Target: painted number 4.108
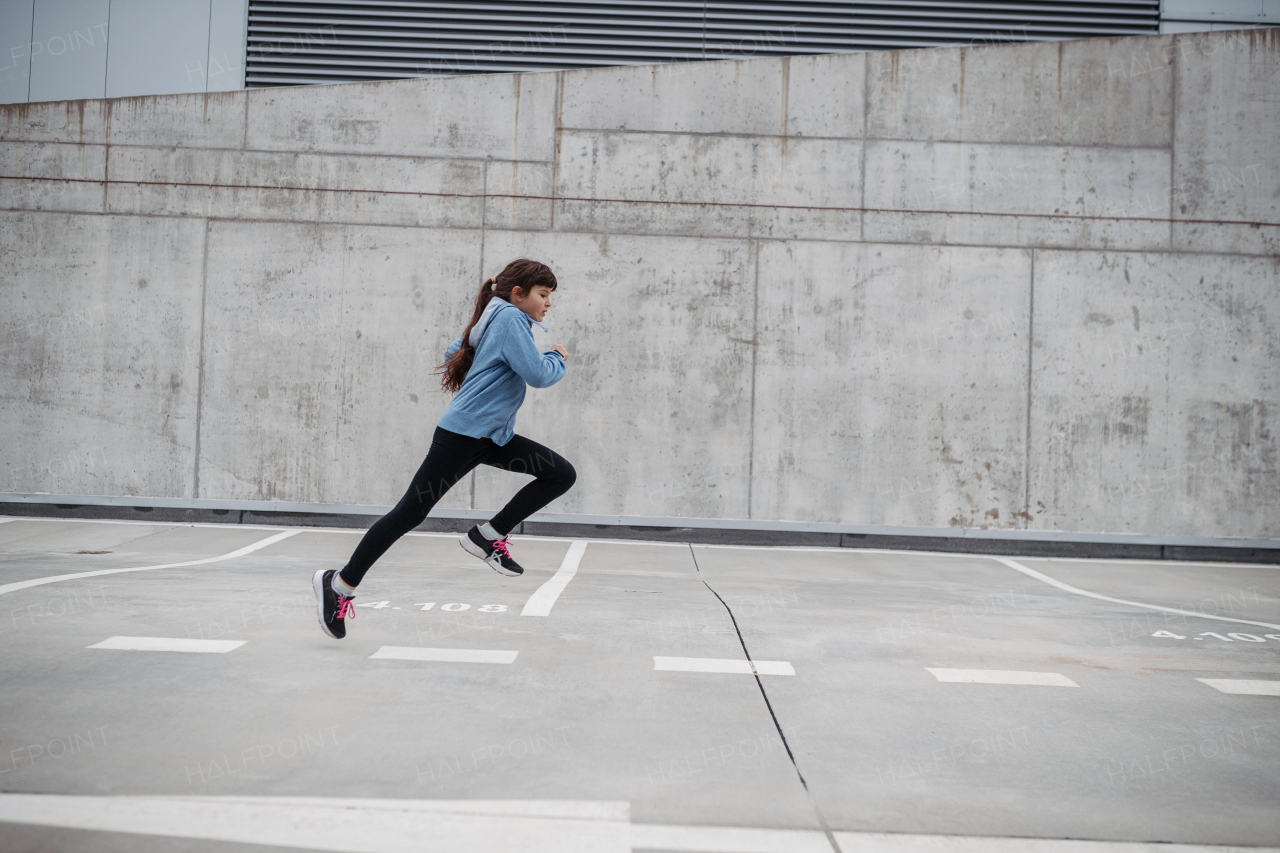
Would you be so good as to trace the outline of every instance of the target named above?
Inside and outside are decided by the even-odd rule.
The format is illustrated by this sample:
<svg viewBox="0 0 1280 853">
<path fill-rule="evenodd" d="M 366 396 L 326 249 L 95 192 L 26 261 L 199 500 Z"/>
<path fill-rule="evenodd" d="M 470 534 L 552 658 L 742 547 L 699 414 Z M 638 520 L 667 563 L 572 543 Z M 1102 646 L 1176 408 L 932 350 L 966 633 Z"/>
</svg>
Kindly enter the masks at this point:
<svg viewBox="0 0 1280 853">
<path fill-rule="evenodd" d="M 456 612 L 465 611 L 471 609 L 471 605 L 466 603 L 446 603 L 440 606 L 440 611 Z M 501 604 L 487 604 L 477 607 L 478 612 L 493 613 L 504 612 L 508 610 L 508 606 Z M 356 605 L 358 607 L 376 609 L 401 609 L 397 607 L 392 607 L 389 600 L 365 603 Z M 414 603 L 422 611 L 429 611 L 436 607 L 436 602 Z"/>
</svg>

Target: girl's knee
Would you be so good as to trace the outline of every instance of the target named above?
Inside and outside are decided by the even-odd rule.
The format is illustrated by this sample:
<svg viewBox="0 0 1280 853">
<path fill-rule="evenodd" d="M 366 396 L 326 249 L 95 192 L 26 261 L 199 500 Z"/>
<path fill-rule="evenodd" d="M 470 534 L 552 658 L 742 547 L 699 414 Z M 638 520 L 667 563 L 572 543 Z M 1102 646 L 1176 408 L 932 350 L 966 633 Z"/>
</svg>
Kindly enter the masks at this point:
<svg viewBox="0 0 1280 853">
<path fill-rule="evenodd" d="M 560 458 L 553 470 L 555 481 L 561 484 L 566 491 L 573 486 L 576 481 L 577 476 L 575 468 L 566 459 Z"/>
<path fill-rule="evenodd" d="M 570 462 L 558 454 L 551 452 L 550 456 L 539 453 L 534 456 L 533 470 L 528 471 L 541 481 L 561 484 L 566 491 L 576 482 L 576 471 Z"/>
</svg>

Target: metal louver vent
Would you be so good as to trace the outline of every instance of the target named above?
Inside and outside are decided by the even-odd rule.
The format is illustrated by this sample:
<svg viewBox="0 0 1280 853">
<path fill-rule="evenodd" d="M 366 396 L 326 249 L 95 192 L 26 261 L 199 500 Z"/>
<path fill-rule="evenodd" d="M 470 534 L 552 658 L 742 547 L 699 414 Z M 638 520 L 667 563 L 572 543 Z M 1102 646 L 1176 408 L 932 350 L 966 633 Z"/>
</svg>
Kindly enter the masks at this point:
<svg viewBox="0 0 1280 853">
<path fill-rule="evenodd" d="M 734 2 L 641 2 L 630 0 L 533 0 L 357 2 L 249 0 L 247 87 L 391 79 L 490 72 L 510 72 L 721 59 L 830 53 L 961 44 L 986 44 L 1151 33 L 1159 31 L 1159 2 L 1013 2 L 1009 0 L 933 2 L 804 2 L 800 0 L 738 0 Z"/>
</svg>

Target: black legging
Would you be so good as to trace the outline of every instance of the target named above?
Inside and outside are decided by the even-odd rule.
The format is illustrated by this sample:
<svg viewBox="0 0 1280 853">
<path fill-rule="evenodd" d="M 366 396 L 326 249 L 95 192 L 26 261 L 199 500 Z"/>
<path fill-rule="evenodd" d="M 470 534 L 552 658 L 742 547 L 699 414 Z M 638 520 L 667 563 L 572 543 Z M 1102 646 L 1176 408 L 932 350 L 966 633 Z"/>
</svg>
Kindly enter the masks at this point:
<svg viewBox="0 0 1280 853">
<path fill-rule="evenodd" d="M 358 585 L 369 568 L 399 538 L 423 522 L 430 509 L 464 476 L 481 463 L 514 472 L 534 475 L 536 479 L 526 484 L 489 523 L 500 535 L 505 536 L 527 517 L 569 490 L 576 481 L 576 471 L 568 461 L 547 447 L 516 434 L 506 445 L 500 446 L 486 438 L 473 438 L 437 427 L 427 455 L 404 496 L 392 510 L 371 526 L 340 574 L 343 581 L 353 587 Z"/>
</svg>

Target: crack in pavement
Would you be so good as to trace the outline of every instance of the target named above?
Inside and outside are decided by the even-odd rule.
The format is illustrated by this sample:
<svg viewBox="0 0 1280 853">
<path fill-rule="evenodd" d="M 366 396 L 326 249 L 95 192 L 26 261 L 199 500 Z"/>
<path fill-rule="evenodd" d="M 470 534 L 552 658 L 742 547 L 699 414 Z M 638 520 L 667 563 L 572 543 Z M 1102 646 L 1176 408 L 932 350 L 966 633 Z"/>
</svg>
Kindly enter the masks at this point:
<svg viewBox="0 0 1280 853">
<path fill-rule="evenodd" d="M 723 606 L 728 614 L 747 661 L 752 664 L 752 673 L 771 718 L 789 759 L 804 790 L 819 824 L 833 851 L 842 853 L 832 832 L 820 810 L 797 762 L 770 701 L 759 674 L 755 669 L 753 661 L 735 617 L 727 602 L 709 585 L 701 573 L 692 543 L 688 543 L 698 578 Z"/>
</svg>

